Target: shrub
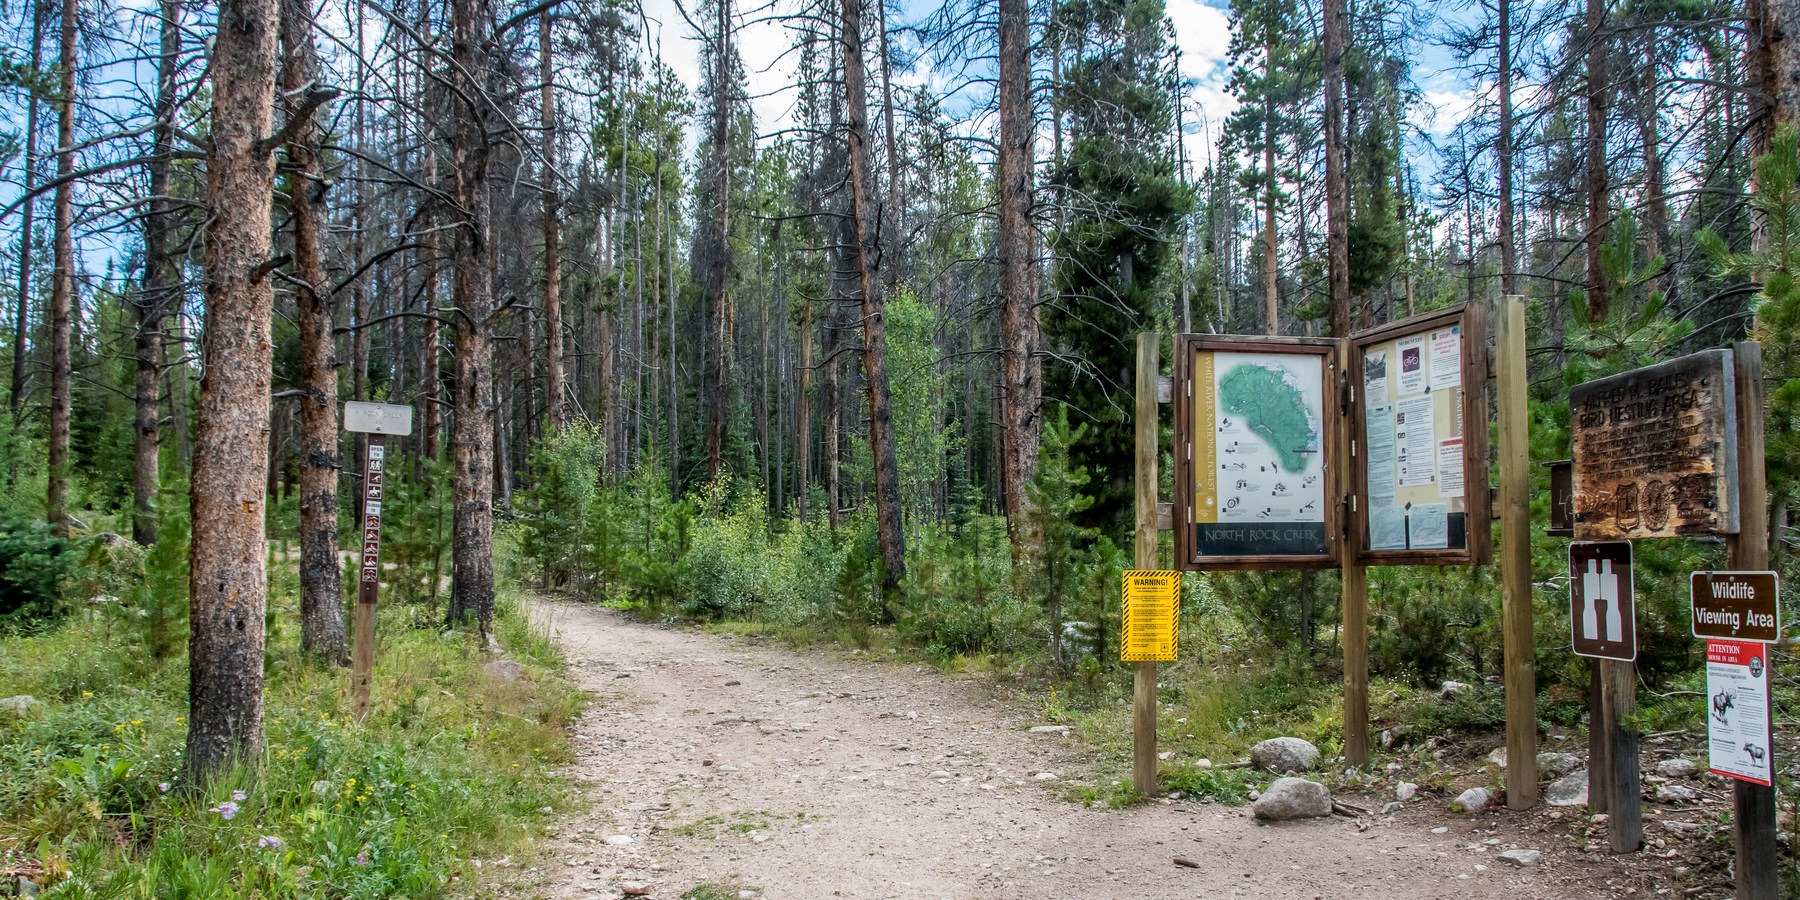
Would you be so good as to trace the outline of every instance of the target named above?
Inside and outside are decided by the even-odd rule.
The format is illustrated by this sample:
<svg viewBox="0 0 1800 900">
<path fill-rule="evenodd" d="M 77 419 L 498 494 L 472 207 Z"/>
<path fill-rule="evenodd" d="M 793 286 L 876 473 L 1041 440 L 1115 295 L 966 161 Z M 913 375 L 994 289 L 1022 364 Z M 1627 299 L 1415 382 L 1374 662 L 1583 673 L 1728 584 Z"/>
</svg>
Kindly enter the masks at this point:
<svg viewBox="0 0 1800 900">
<path fill-rule="evenodd" d="M 13 511 L 0 511 L 0 628 L 13 629 L 39 627 L 50 623 L 64 611 L 61 602 L 63 582 L 74 561 L 67 541 L 54 536 L 47 524 L 33 522 Z"/>
</svg>

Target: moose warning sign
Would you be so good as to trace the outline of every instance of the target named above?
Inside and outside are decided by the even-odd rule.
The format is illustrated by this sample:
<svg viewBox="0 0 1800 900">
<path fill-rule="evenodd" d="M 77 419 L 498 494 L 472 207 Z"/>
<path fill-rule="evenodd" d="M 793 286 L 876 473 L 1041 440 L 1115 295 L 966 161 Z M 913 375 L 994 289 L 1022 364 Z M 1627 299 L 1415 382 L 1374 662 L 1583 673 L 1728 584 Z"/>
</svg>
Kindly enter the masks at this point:
<svg viewBox="0 0 1800 900">
<path fill-rule="evenodd" d="M 1767 645 L 1757 642 L 1708 638 L 1706 642 L 1707 670 L 1709 764 L 1711 771 L 1723 776 L 1767 786 L 1772 785 L 1771 743 L 1772 733 L 1768 696 Z"/>
<path fill-rule="evenodd" d="M 1123 626 L 1121 640 L 1121 660 L 1127 662 L 1174 661 L 1177 657 L 1177 648 L 1180 594 L 1180 573 L 1175 571 L 1149 570 L 1128 570 L 1123 573 Z"/>
</svg>

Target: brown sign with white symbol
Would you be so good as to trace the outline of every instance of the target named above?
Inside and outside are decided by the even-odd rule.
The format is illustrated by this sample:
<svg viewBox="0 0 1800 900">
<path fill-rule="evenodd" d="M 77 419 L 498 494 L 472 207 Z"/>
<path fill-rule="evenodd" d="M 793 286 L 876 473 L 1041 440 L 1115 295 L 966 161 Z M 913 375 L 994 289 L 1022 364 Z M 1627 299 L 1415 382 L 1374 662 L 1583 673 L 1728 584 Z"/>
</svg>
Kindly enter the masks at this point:
<svg viewBox="0 0 1800 900">
<path fill-rule="evenodd" d="M 1769 571 L 1730 572 L 1726 571 L 1698 571 L 1691 574 L 1692 632 L 1696 637 L 1772 643 L 1779 641 L 1779 586 L 1777 572 Z"/>
<path fill-rule="evenodd" d="M 1578 539 L 1595 540 L 1735 534 L 1738 530 L 1737 415 L 1731 352 L 1714 349 L 1576 386 L 1570 391 L 1573 456 L 1573 530 Z"/>
<path fill-rule="evenodd" d="M 1575 653 L 1583 656 L 1627 661 L 1634 660 L 1637 648 L 1635 632 L 1635 601 L 1632 583 L 1632 555 L 1630 541 L 1611 542 L 1573 542 L 1569 547 L 1572 646 Z"/>
</svg>

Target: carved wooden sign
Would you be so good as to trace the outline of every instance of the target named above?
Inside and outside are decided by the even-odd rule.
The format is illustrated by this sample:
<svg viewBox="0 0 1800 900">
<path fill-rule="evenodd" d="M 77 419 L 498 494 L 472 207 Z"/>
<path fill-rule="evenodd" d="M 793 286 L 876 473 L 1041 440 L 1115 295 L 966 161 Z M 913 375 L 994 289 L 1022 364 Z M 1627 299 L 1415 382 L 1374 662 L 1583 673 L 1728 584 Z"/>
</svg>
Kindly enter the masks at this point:
<svg viewBox="0 0 1800 900">
<path fill-rule="evenodd" d="M 1733 534 L 1738 531 L 1737 415 L 1731 352 L 1711 350 L 1579 385 L 1570 391 L 1573 456 L 1573 524 L 1577 541 Z"/>
</svg>

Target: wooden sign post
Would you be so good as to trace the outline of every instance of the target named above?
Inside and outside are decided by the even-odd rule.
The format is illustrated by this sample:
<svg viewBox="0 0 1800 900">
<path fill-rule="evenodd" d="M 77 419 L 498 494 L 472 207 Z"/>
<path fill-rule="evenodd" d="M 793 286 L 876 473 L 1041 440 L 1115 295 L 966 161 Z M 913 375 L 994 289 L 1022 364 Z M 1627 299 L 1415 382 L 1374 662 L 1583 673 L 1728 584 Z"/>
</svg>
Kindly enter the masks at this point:
<svg viewBox="0 0 1800 900">
<path fill-rule="evenodd" d="M 344 405 L 344 426 L 346 431 L 368 434 L 364 467 L 365 473 L 359 529 L 361 537 L 358 598 L 354 616 L 354 651 L 352 665 L 352 694 L 355 714 L 359 720 L 367 713 L 374 657 L 375 615 L 381 571 L 379 551 L 386 471 L 385 440 L 387 435 L 405 436 L 411 433 L 412 410 L 409 406 L 351 401 Z"/>
<path fill-rule="evenodd" d="M 1157 381 L 1159 374 L 1159 336 L 1153 332 L 1137 335 L 1135 397 L 1135 565 L 1140 571 L 1157 569 L 1158 414 Z M 1157 661 L 1136 661 L 1134 667 L 1133 762 L 1133 787 L 1139 794 L 1148 795 L 1155 792 L 1157 783 L 1156 719 L 1157 711 Z"/>
<path fill-rule="evenodd" d="M 1496 386 L 1501 537 L 1500 562 L 1503 590 L 1503 679 L 1505 688 L 1507 765 L 1505 781 L 1507 807 L 1514 810 L 1526 810 L 1537 803 L 1537 730 L 1530 535 L 1529 419 L 1525 297 L 1510 295 L 1501 299 L 1496 326 Z"/>
<path fill-rule="evenodd" d="M 1731 355 L 1736 421 L 1735 474 L 1737 478 L 1737 534 L 1727 537 L 1728 560 L 1733 570 L 1762 571 L 1769 567 L 1768 518 L 1764 434 L 1764 392 L 1760 342 L 1743 342 L 1732 346 Z M 1737 897 L 1741 900 L 1777 900 L 1779 895 L 1775 788 L 1738 779 L 1733 788 L 1734 806 L 1732 824 L 1736 856 Z M 1761 673 L 1766 697 L 1769 672 Z M 1765 707 L 1764 715 L 1772 716 L 1772 709 Z"/>
<path fill-rule="evenodd" d="M 1749 398 L 1735 359 L 1743 351 L 1709 350 L 1575 386 L 1569 393 L 1573 455 L 1571 501 L 1574 538 L 1585 542 L 1736 534 L 1735 542 L 1766 542 L 1766 517 L 1762 509 L 1760 384 L 1755 399 Z M 1594 659 L 1590 703 L 1590 796 L 1593 806 L 1608 813 L 1610 846 L 1615 853 L 1635 852 L 1641 843 L 1641 778 L 1637 736 L 1629 723 L 1635 712 L 1635 639 L 1629 653 L 1609 649 L 1606 659 Z M 1740 526 L 1764 514 L 1758 538 L 1739 533 Z M 1747 469 L 1739 454 L 1754 452 L 1754 469 Z M 1754 451 L 1741 446 L 1754 428 Z M 1756 471 L 1757 478 L 1739 479 L 1743 471 Z M 1773 798 L 1769 811 L 1772 853 Z"/>
</svg>

